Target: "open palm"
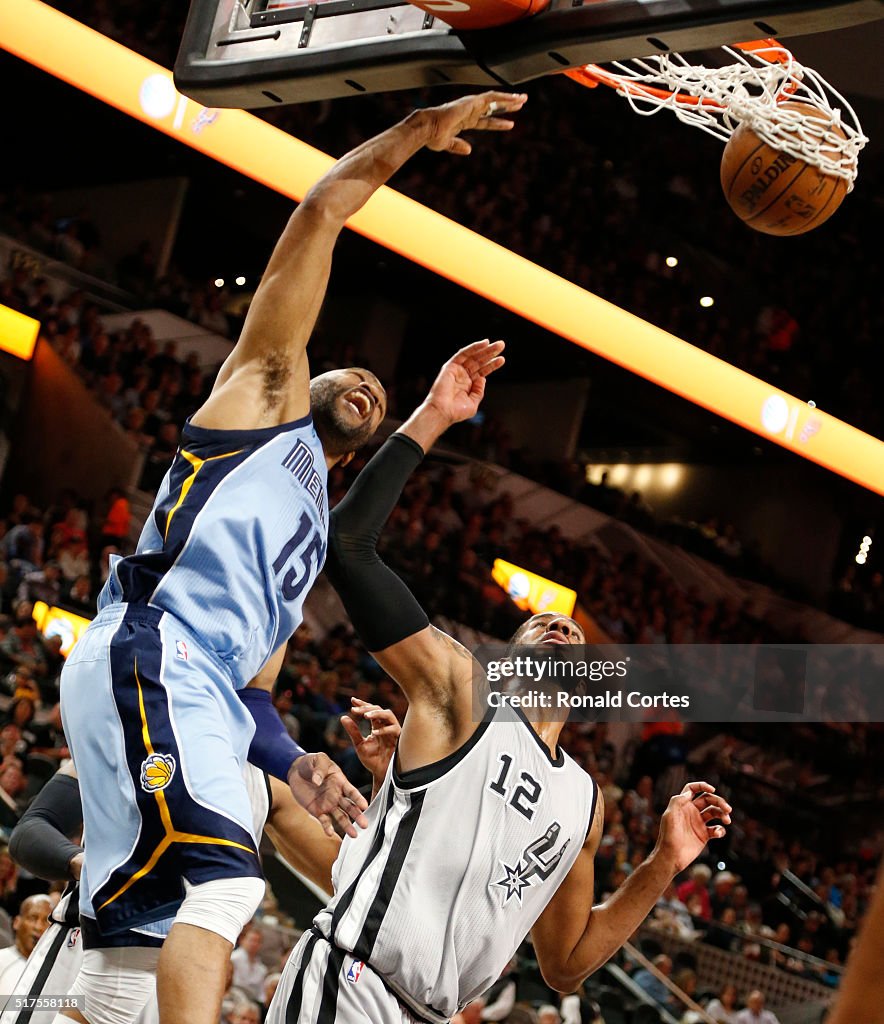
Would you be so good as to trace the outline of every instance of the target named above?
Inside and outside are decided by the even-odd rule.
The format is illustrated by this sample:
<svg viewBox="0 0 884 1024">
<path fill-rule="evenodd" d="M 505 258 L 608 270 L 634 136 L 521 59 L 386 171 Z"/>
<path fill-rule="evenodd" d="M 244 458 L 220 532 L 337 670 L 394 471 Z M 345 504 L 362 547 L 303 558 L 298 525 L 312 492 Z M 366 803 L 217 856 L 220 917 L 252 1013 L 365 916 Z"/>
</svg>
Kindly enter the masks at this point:
<svg viewBox="0 0 884 1024">
<path fill-rule="evenodd" d="M 466 346 L 445 363 L 430 390 L 427 400 L 452 424 L 464 421 L 476 415 L 485 391 L 486 378 L 504 364 L 503 350 L 505 346 L 504 342 L 484 340 Z"/>
</svg>

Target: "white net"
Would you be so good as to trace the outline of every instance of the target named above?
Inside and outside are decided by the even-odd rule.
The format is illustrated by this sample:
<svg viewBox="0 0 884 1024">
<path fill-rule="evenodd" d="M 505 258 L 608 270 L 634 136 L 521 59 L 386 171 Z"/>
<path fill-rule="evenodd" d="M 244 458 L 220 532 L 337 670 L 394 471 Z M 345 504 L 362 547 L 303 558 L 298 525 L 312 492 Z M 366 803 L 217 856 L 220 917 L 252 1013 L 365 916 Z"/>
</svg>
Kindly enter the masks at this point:
<svg viewBox="0 0 884 1024">
<path fill-rule="evenodd" d="M 727 141 L 738 126 L 745 125 L 772 147 L 819 167 L 824 173 L 844 178 L 851 190 L 857 175 L 858 154 L 868 140 L 851 105 L 816 72 L 801 65 L 787 49 L 772 40 L 745 45 L 746 49 L 721 47 L 734 62 L 718 68 L 692 64 L 677 52 L 601 65 L 590 65 L 569 75 L 587 84 L 601 83 L 615 88 L 638 114 L 650 115 L 667 108 L 680 120 Z"/>
</svg>

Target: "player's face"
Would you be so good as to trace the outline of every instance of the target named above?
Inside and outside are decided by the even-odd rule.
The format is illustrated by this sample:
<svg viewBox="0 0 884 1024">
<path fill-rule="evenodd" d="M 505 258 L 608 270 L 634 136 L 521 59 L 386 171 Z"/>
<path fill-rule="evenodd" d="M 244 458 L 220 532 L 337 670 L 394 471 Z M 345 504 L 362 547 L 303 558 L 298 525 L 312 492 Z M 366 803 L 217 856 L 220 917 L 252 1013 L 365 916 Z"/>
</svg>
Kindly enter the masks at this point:
<svg viewBox="0 0 884 1024">
<path fill-rule="evenodd" d="M 518 629 L 509 642 L 513 645 L 579 645 L 585 643 L 585 636 L 581 627 L 570 617 L 554 613 L 542 613 L 532 617 Z"/>
<path fill-rule="evenodd" d="M 310 385 L 311 407 L 316 427 L 326 454 L 339 457 L 358 450 L 371 438 L 386 415 L 386 392 L 375 375 L 361 368 L 331 371 L 312 379 Z"/>
<path fill-rule="evenodd" d="M 52 905 L 47 898 L 39 898 L 32 901 L 25 901 L 21 911 L 17 918 L 18 924 L 16 935 L 23 950 L 29 955 L 48 926 L 48 915 Z"/>
</svg>

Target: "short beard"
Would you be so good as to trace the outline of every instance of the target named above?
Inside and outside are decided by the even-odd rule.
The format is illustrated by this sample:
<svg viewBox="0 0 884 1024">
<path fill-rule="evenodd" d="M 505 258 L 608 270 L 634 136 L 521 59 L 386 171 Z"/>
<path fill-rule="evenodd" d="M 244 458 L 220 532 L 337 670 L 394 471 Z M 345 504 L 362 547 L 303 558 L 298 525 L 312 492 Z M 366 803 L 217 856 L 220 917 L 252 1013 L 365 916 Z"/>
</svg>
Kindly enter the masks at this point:
<svg viewBox="0 0 884 1024">
<path fill-rule="evenodd" d="M 326 455 L 335 458 L 340 458 L 363 447 L 371 438 L 376 430 L 370 419 L 355 428 L 347 423 L 337 405 L 337 400 L 341 392 L 331 380 L 320 380 L 311 384 L 310 391 L 312 413 L 316 430 Z"/>
</svg>

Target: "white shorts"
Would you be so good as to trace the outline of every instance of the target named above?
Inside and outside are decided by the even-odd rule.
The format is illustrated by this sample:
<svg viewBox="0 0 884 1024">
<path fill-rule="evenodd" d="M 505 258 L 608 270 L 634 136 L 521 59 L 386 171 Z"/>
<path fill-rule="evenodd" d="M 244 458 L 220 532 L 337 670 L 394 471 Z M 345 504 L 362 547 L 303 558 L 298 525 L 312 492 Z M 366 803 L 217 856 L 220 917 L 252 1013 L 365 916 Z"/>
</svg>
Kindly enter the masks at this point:
<svg viewBox="0 0 884 1024">
<path fill-rule="evenodd" d="M 85 998 L 85 1015 L 91 1024 L 106 1024 L 109 1020 L 131 1024 L 157 1024 L 159 1020 L 155 989 L 155 972 L 159 949 L 134 946 L 84 951 L 81 928 L 52 922 L 38 942 L 26 964 L 14 994 L 0 1015 L 0 1024 L 51 1024 L 65 1008 L 57 998 L 75 994 Z M 33 1009 L 25 1001 L 39 998 L 52 1000 L 55 1008 Z M 114 1005 L 112 1018 L 103 1011 L 109 994 Z"/>
<path fill-rule="evenodd" d="M 332 945 L 314 929 L 306 931 L 289 957 L 264 1024 L 420 1024 L 421 1019 L 410 1012 L 385 985 L 380 976 L 367 965 Z"/>
<path fill-rule="evenodd" d="M 83 957 L 83 943 L 79 928 L 52 922 L 38 941 L 26 964 L 23 972 L 0 1016 L 0 1024 L 50 1024 L 64 1007 L 60 1005 L 54 1008 L 31 1010 L 23 1000 L 33 1000 L 39 997 L 66 996 L 80 969 Z"/>
</svg>

